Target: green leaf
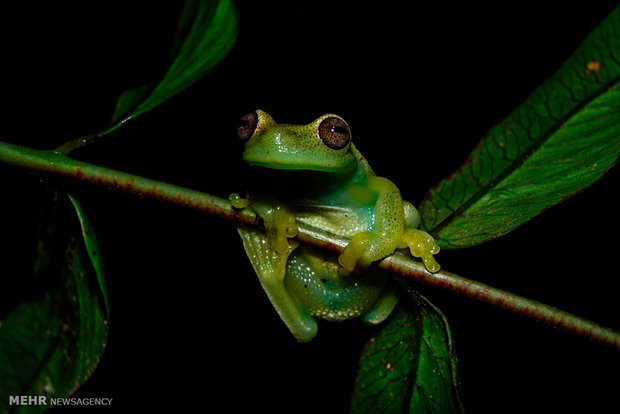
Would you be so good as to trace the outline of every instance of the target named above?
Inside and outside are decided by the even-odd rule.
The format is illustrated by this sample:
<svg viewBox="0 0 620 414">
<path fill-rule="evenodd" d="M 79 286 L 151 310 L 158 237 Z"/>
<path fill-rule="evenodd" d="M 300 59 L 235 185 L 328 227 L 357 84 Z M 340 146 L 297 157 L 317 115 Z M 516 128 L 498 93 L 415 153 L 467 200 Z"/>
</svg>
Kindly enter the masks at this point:
<svg viewBox="0 0 620 414">
<path fill-rule="evenodd" d="M 563 201 L 597 181 L 618 159 L 620 152 L 620 9 L 619 6 L 593 31 L 569 60 L 504 121 L 490 130 L 459 169 L 430 190 L 420 208 L 423 227 L 437 239 L 442 248 L 458 248 L 472 246 L 505 234 L 550 207 Z"/>
<path fill-rule="evenodd" d="M 74 219 L 73 231 L 65 238 L 62 233 L 62 226 L 52 223 L 50 237 L 45 237 L 39 249 L 41 256 L 58 253 L 58 243 L 63 242 L 65 247 L 59 251 L 65 256 L 59 277 L 54 278 L 53 269 L 44 269 L 56 260 L 50 257 L 38 259 L 34 270 L 48 277 L 49 288 L 41 294 L 16 306 L 0 324 L 0 413 L 18 412 L 43 412 L 47 406 L 8 406 L 9 397 L 18 395 L 39 396 L 52 397 L 65 397 L 73 393 L 93 372 L 103 353 L 108 336 L 109 304 L 100 255 L 95 236 L 82 207 L 77 200 L 71 197 L 75 209 L 78 214 L 79 223 Z"/>
<path fill-rule="evenodd" d="M 128 114 L 148 97 L 154 87 L 154 84 L 148 84 L 125 90 L 118 98 L 112 119 L 114 121 L 118 121 L 124 114 Z"/>
<path fill-rule="evenodd" d="M 110 306 L 107 285 L 105 278 L 105 273 L 98 243 L 94 230 L 91 225 L 85 210 L 79 201 L 73 196 L 69 194 L 68 196 L 73 205 L 79 221 L 82 239 L 84 243 L 85 251 L 92 266 L 98 285 L 98 289 L 101 294 L 101 298 L 103 301 L 106 319 L 109 319 L 110 311 Z"/>
<path fill-rule="evenodd" d="M 380 333 L 368 342 L 361 355 L 351 406 L 351 413 L 461 413 L 463 409 L 459 399 L 456 372 L 456 359 L 448 325 L 443 315 L 424 298 L 418 297 L 415 304 L 410 309 L 400 305 Z"/>
<path fill-rule="evenodd" d="M 159 82 L 134 88 L 124 92 L 119 99 L 113 117 L 114 124 L 107 130 L 98 135 L 104 135 L 116 129 L 129 119 L 134 118 L 150 110 L 199 80 L 213 69 L 229 52 L 236 39 L 237 29 L 237 16 L 233 5 L 230 0 L 191 0 L 186 3 L 180 20 L 178 30 L 179 36 L 176 41 L 169 67 Z"/>
</svg>

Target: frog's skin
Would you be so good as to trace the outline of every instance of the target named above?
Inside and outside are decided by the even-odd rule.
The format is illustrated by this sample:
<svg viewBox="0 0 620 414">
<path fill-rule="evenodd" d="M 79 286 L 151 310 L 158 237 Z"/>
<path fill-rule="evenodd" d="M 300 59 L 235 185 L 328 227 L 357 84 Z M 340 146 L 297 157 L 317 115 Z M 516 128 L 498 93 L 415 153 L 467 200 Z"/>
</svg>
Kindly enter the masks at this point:
<svg viewBox="0 0 620 414">
<path fill-rule="evenodd" d="M 244 208 L 249 204 L 263 220 L 266 232 L 244 226 L 238 229 L 249 257 L 263 287 L 276 310 L 297 340 L 307 343 L 316 335 L 317 325 L 313 316 L 332 321 L 339 321 L 359 317 L 367 323 L 376 324 L 388 317 L 398 301 L 398 292 L 391 279 L 370 264 L 391 254 L 397 249 L 409 247 L 413 256 L 421 257 L 429 272 L 439 271 L 439 266 L 432 256 L 440 250 L 431 236 L 419 230 L 419 214 L 413 205 L 403 200 L 397 187 L 388 179 L 376 176 L 364 158 L 350 141 L 350 130 L 344 119 L 332 114 L 323 115 L 307 125 L 278 124 L 265 112 L 258 110 L 243 117 L 238 133 L 245 146 L 243 160 L 262 171 L 273 188 L 268 196 L 241 198 L 235 194 L 230 199 L 233 207 Z M 297 233 L 296 220 L 306 225 L 322 229 L 351 240 L 339 257 L 307 246 L 301 246 L 292 239 Z"/>
</svg>

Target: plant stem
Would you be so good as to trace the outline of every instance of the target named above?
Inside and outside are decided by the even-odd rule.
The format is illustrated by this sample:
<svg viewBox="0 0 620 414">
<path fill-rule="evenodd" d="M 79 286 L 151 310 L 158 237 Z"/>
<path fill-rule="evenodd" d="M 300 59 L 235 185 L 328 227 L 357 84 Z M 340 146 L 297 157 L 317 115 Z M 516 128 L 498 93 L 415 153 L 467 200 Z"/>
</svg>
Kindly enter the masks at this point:
<svg viewBox="0 0 620 414">
<path fill-rule="evenodd" d="M 225 199 L 193 190 L 76 160 L 68 157 L 59 151 L 43 151 L 6 143 L 0 142 L 0 162 L 28 169 L 76 179 L 111 189 L 167 202 L 186 208 L 198 210 L 247 225 L 257 225 L 259 220 L 251 209 L 236 210 Z M 600 326 L 595 323 L 536 301 L 442 270 L 436 273 L 429 273 L 422 264 L 399 252 L 380 261 L 377 266 L 412 279 L 480 301 L 536 320 L 558 328 L 616 348 L 620 350 L 620 333 Z M 308 227 L 299 222 L 299 232 L 297 239 L 301 242 L 338 253 L 342 251 L 347 244 L 348 240 L 315 228 Z"/>
<path fill-rule="evenodd" d="M 121 127 L 124 123 L 132 117 L 126 117 L 126 118 L 114 125 L 108 128 L 97 133 L 84 136 L 73 139 L 64 143 L 56 148 L 53 152 L 58 152 L 68 156 L 72 152 L 80 148 L 91 144 L 95 142 L 102 137 L 108 134 Z"/>
<path fill-rule="evenodd" d="M 134 194 L 140 197 L 147 197 L 164 201 L 186 208 L 198 210 L 226 218 L 235 220 L 248 225 L 253 225 L 256 218 L 254 214 L 248 211 L 239 211 L 232 209 L 229 202 L 219 197 L 155 180 L 107 168 L 73 159 L 58 151 L 43 151 L 6 143 L 0 142 L 0 162 L 33 170 L 76 179 L 117 191 Z"/>
<path fill-rule="evenodd" d="M 73 151 L 89 144 L 95 141 L 96 135 L 90 135 L 86 136 L 80 137 L 64 143 L 54 150 L 63 154 L 67 155 Z"/>
<path fill-rule="evenodd" d="M 534 300 L 523 297 L 507 291 L 492 287 L 481 282 L 465 278 L 456 274 L 442 270 L 433 274 L 426 271 L 420 263 L 410 261 L 405 255 L 397 253 L 381 261 L 380 267 L 402 275 L 410 277 L 418 281 L 471 298 L 490 305 L 521 315 L 574 334 L 585 337 L 597 342 L 609 345 L 620 350 L 620 333 L 611 329 L 604 327 L 575 315 Z"/>
</svg>

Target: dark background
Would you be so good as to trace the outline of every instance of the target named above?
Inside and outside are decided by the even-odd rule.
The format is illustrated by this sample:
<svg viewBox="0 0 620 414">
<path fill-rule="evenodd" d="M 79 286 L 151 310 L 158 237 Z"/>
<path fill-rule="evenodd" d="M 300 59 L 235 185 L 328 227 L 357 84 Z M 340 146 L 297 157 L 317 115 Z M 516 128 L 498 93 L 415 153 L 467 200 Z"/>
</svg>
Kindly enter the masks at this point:
<svg viewBox="0 0 620 414">
<path fill-rule="evenodd" d="M 241 161 L 235 130 L 239 116 L 260 107 L 280 122 L 306 123 L 327 112 L 341 114 L 351 126 L 355 143 L 379 175 L 389 177 L 400 187 L 404 197 L 417 205 L 429 188 L 456 169 L 481 137 L 552 74 L 617 2 L 606 2 L 577 6 L 514 2 L 488 5 L 380 3 L 369 6 L 333 1 L 239 2 L 239 40 L 228 57 L 205 79 L 163 105 L 133 121 L 102 142 L 75 154 L 81 159 L 223 196 L 249 188 L 254 175 Z M 318 337 L 309 344 L 297 344 L 273 310 L 254 275 L 232 224 L 207 215 L 99 189 L 81 188 L 81 194 L 99 236 L 111 290 L 112 316 L 109 344 L 97 371 L 75 396 L 114 397 L 113 409 L 164 409 L 176 412 L 198 407 L 220 411 L 345 412 L 353 385 L 358 354 L 374 330 L 356 321 L 339 324 L 320 322 Z M 155 78 L 161 73 L 179 7 L 171 4 L 89 2 L 87 7 L 0 5 L 5 101 L 2 140 L 46 149 L 105 126 L 119 92 Z M 471 300 L 424 286 L 418 288 L 446 313 L 456 342 L 463 395 L 468 412 L 611 411 L 617 404 L 619 360 L 618 352 Z M 617 236 L 619 229 L 615 197 L 620 177 L 614 168 L 597 185 L 503 237 L 475 248 L 442 252 L 438 259 L 445 269 L 544 302 L 619 329 L 617 293 Z M 7 238 L 1 245 L 8 262 L 21 260 L 31 241 L 28 231 L 36 221 L 23 206 L 50 182 L 2 166 L 8 214 L 2 221 Z"/>
</svg>

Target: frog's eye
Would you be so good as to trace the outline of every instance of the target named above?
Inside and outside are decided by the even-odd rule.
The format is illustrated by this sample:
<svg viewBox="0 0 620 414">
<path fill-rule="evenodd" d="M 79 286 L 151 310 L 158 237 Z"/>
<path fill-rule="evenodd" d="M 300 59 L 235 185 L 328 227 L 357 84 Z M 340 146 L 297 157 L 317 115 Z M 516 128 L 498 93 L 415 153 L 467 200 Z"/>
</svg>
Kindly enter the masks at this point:
<svg viewBox="0 0 620 414">
<path fill-rule="evenodd" d="M 333 149 L 342 149 L 349 143 L 351 135 L 349 127 L 345 121 L 337 117 L 326 117 L 320 124 L 318 128 L 318 135 L 325 145 Z"/>
<path fill-rule="evenodd" d="M 252 112 L 245 115 L 240 119 L 238 128 L 237 129 L 237 133 L 241 141 L 245 143 L 252 137 L 255 131 L 258 124 L 258 115 L 256 112 Z"/>
</svg>

